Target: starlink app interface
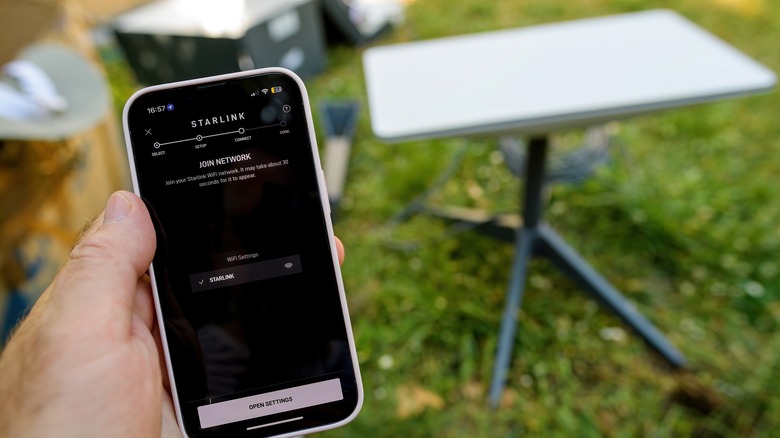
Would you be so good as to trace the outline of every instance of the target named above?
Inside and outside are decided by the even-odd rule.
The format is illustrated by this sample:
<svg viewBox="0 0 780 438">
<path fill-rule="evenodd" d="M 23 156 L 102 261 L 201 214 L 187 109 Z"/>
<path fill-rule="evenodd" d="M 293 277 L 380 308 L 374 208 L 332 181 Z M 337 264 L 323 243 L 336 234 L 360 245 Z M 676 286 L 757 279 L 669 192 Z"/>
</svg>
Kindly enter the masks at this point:
<svg viewBox="0 0 780 438">
<path fill-rule="evenodd" d="M 178 398 L 186 430 L 190 436 L 264 436 L 330 424 L 345 419 L 357 407 L 358 391 L 343 313 L 317 181 L 317 169 L 312 154 L 302 95 L 295 81 L 283 74 L 265 74 L 254 77 L 151 92 L 138 97 L 128 110 L 128 122 L 140 193 L 150 208 L 157 231 L 158 247 L 153 264 Z"/>
</svg>

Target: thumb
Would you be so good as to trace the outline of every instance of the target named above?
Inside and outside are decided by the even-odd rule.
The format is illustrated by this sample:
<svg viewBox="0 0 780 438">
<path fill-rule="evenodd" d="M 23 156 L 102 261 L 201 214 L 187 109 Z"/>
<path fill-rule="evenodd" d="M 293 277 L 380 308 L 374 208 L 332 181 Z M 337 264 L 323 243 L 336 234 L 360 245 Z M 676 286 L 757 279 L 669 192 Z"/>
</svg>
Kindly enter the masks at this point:
<svg viewBox="0 0 780 438">
<path fill-rule="evenodd" d="M 48 298 L 58 303 L 63 317 L 73 317 L 83 319 L 99 327 L 116 330 L 117 335 L 129 332 L 138 280 L 147 270 L 152 260 L 156 244 L 154 230 L 148 211 L 140 198 L 130 192 L 118 191 L 109 198 L 104 212 L 74 247 L 66 263 L 53 283 Z"/>
</svg>

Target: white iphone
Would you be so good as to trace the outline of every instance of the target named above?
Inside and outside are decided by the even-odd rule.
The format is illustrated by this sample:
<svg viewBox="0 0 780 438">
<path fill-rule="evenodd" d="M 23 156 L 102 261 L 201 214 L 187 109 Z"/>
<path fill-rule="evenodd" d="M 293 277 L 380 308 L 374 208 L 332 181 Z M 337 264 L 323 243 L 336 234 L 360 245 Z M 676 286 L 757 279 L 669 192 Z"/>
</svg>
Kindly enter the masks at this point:
<svg viewBox="0 0 780 438">
<path fill-rule="evenodd" d="M 343 425 L 355 418 L 362 404 L 363 391 L 341 275 L 308 98 L 303 81 L 292 72 L 281 68 L 269 68 L 155 86 L 140 90 L 128 100 L 122 117 L 135 192 L 147 203 L 157 232 L 157 250 L 150 271 L 173 399 L 182 433 L 189 437 L 291 437 Z"/>
</svg>

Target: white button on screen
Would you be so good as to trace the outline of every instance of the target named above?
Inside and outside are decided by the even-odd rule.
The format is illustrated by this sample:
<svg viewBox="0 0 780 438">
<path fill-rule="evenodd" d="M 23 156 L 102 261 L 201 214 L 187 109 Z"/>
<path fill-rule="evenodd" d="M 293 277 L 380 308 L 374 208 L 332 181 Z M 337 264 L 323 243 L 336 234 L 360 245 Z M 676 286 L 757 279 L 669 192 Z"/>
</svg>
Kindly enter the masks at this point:
<svg viewBox="0 0 780 438">
<path fill-rule="evenodd" d="M 343 395 L 339 378 L 337 378 L 321 382 L 286 389 L 197 407 L 201 428 L 207 428 L 270 415 L 342 400 Z"/>
</svg>

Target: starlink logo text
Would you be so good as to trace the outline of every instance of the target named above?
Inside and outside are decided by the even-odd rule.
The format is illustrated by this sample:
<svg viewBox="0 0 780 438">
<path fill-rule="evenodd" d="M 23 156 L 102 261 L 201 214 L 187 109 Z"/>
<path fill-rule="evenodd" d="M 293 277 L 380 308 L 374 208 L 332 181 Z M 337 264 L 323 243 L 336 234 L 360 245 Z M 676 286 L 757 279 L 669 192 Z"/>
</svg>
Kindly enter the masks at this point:
<svg viewBox="0 0 780 438">
<path fill-rule="evenodd" d="M 208 118 L 193 120 L 191 122 L 191 127 L 194 128 L 214 125 L 232 122 L 236 121 L 245 120 L 245 117 L 243 112 L 240 113 L 228 114 Z"/>
</svg>

